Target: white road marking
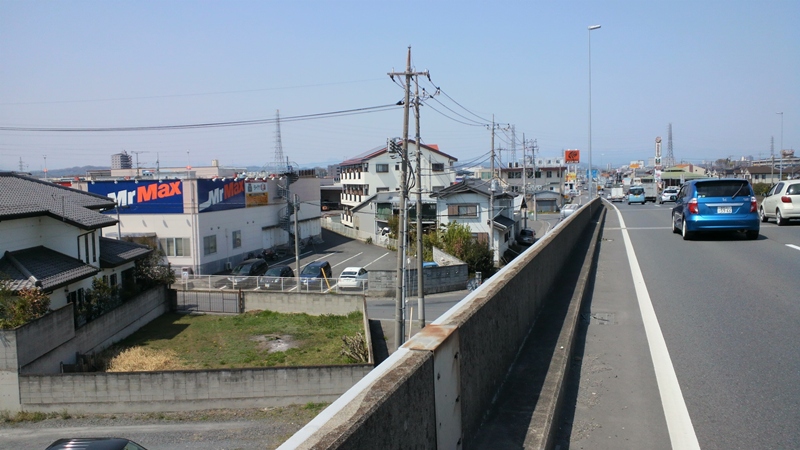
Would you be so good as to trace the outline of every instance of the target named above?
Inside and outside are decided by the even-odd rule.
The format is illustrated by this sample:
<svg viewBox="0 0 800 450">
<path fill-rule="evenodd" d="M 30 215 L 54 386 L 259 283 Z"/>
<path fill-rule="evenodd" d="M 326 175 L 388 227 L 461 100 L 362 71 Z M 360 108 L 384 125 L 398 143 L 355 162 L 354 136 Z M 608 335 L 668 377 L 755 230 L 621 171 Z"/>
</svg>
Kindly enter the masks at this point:
<svg viewBox="0 0 800 450">
<path fill-rule="evenodd" d="M 619 220 L 628 258 L 635 289 L 653 362 L 663 408 L 673 449 L 700 449 L 699 445 L 685 401 L 661 330 L 633 247 L 620 210 L 612 205 L 616 211 Z"/>
<path fill-rule="evenodd" d="M 363 266 L 365 268 L 381 259 L 389 254 L 391 252 L 387 252 L 385 253 L 379 257 Z"/>
<path fill-rule="evenodd" d="M 797 250 L 800 250 L 800 246 L 795 245 L 791 244 L 786 244 L 786 246 Z"/>
<path fill-rule="evenodd" d="M 345 263 L 347 261 L 361 255 L 364 252 L 359 252 L 359 253 L 338 263 L 332 266 L 332 267 L 336 267 L 340 265 Z"/>
</svg>

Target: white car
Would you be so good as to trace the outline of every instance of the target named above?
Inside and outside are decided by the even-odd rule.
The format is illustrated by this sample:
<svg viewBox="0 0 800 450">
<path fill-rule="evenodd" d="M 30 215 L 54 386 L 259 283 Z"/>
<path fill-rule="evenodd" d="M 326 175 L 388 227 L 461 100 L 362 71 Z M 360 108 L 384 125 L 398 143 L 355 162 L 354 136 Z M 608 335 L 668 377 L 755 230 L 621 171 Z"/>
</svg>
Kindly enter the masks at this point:
<svg viewBox="0 0 800 450">
<path fill-rule="evenodd" d="M 580 208 L 581 205 L 577 204 L 567 204 L 562 207 L 560 214 L 561 219 L 565 219 Z"/>
<path fill-rule="evenodd" d="M 800 219 L 800 180 L 784 180 L 772 187 L 762 201 L 758 211 L 762 222 L 766 222 L 770 219 L 775 219 L 777 225 L 782 226 L 787 224 L 790 219 Z"/>
<path fill-rule="evenodd" d="M 362 267 L 348 267 L 343 270 L 338 279 L 337 284 L 340 289 L 365 289 L 368 284 L 368 271 Z"/>
<path fill-rule="evenodd" d="M 663 190 L 661 195 L 659 199 L 659 204 L 663 204 L 665 202 L 676 202 L 677 197 L 679 190 L 677 187 L 668 187 Z"/>
</svg>

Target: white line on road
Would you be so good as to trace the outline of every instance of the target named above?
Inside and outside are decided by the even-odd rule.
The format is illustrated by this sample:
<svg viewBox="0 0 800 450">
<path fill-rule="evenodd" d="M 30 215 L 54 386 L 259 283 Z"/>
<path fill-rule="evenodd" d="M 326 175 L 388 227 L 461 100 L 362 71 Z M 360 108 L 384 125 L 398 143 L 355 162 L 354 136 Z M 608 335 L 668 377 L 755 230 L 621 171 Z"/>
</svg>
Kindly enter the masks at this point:
<svg viewBox="0 0 800 450">
<path fill-rule="evenodd" d="M 663 408 L 673 449 L 700 449 L 699 445 L 671 359 L 656 315 L 632 244 L 620 210 L 616 206 L 611 205 L 616 210 L 620 225 L 625 245 L 635 289 L 653 362 Z"/>
<path fill-rule="evenodd" d="M 786 244 L 786 246 L 797 250 L 800 250 L 800 246 L 795 245 L 791 244 Z"/>
<path fill-rule="evenodd" d="M 340 265 L 345 263 L 345 262 L 357 257 L 361 255 L 364 252 L 359 252 L 359 253 L 338 263 L 332 266 L 332 267 L 336 267 Z"/>
<path fill-rule="evenodd" d="M 390 253 L 391 252 L 389 252 L 384 253 L 384 254 L 363 266 L 365 268 L 381 259 Z"/>
</svg>

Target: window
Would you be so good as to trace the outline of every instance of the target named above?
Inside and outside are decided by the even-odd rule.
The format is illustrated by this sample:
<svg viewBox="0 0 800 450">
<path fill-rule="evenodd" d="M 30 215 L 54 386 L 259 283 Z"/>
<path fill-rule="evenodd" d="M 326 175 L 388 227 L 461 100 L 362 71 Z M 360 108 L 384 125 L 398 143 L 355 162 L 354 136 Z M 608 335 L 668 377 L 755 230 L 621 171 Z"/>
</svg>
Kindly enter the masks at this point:
<svg viewBox="0 0 800 450">
<path fill-rule="evenodd" d="M 521 179 L 522 177 L 522 173 L 520 172 L 514 171 L 516 172 L 508 172 L 507 174 L 507 178 L 510 179 Z"/>
<path fill-rule="evenodd" d="M 216 235 L 212 235 L 210 236 L 205 236 L 203 239 L 204 251 L 204 255 L 208 255 L 215 254 L 217 251 Z"/>
<path fill-rule="evenodd" d="M 232 244 L 233 248 L 238 248 L 242 246 L 241 233 L 240 229 L 232 232 Z"/>
<path fill-rule="evenodd" d="M 520 186 L 509 186 L 511 192 L 516 193 L 520 192 L 521 191 Z"/>
<path fill-rule="evenodd" d="M 375 165 L 376 169 L 376 172 L 381 173 L 388 173 L 389 171 L 389 167 L 388 163 L 386 164 L 377 164 Z"/>
<path fill-rule="evenodd" d="M 378 187 L 376 190 L 376 192 L 388 192 L 389 190 L 389 188 L 387 187 Z"/>
<path fill-rule="evenodd" d="M 432 186 L 431 189 L 432 192 L 438 192 L 445 188 L 442 186 Z"/>
<path fill-rule="evenodd" d="M 87 264 L 97 261 L 97 251 L 95 237 L 95 232 L 91 232 L 86 234 L 78 236 L 78 258 Z"/>
<path fill-rule="evenodd" d="M 395 164 L 395 170 L 398 171 L 400 170 L 400 166 L 399 164 Z"/>
<path fill-rule="evenodd" d="M 546 173 L 546 177 L 549 178 L 553 177 L 552 176 L 552 171 L 547 171 Z"/>
<path fill-rule="evenodd" d="M 432 171 L 435 172 L 443 172 L 444 170 L 444 164 L 442 163 L 433 163 L 432 166 Z"/>
<path fill-rule="evenodd" d="M 465 217 L 477 217 L 478 213 L 478 205 L 474 204 L 456 204 L 452 205 L 448 205 L 448 216 Z"/>
<path fill-rule="evenodd" d="M 161 238 L 160 243 L 163 251 L 165 252 L 165 256 L 191 256 L 190 247 L 190 242 L 189 238 Z"/>
</svg>

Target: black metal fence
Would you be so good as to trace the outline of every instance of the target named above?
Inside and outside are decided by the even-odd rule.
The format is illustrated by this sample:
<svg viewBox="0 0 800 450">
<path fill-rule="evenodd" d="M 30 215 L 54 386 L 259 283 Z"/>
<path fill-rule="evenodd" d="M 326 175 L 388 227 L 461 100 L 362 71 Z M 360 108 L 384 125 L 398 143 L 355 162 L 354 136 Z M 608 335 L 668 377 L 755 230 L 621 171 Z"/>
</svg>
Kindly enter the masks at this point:
<svg viewBox="0 0 800 450">
<path fill-rule="evenodd" d="M 244 312 L 244 298 L 240 291 L 232 290 L 178 290 L 173 291 L 175 292 L 175 300 L 174 309 L 179 312 L 191 312 L 195 311 L 200 312 L 239 313 Z"/>
</svg>

